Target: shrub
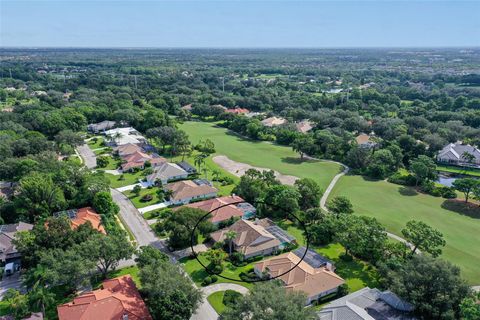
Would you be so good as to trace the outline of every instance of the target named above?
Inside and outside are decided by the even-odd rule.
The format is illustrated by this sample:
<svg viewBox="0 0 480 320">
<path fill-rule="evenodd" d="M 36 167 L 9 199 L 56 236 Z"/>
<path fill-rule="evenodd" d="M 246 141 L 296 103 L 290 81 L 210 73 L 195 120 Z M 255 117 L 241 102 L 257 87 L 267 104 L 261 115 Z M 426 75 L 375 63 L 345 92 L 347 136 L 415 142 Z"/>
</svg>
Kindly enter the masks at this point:
<svg viewBox="0 0 480 320">
<path fill-rule="evenodd" d="M 143 173 L 145 176 L 152 174 L 154 172 L 153 168 L 150 167 L 146 167 Z"/>
<path fill-rule="evenodd" d="M 109 157 L 107 156 L 101 156 L 97 158 L 97 167 L 101 168 L 105 168 L 109 163 Z"/>
<path fill-rule="evenodd" d="M 414 186 L 416 183 L 415 178 L 414 176 L 410 174 L 406 175 L 402 175 L 402 174 L 397 172 L 389 177 L 387 180 L 389 182 L 396 184 L 410 186 Z"/>
<path fill-rule="evenodd" d="M 216 275 L 212 275 L 211 278 L 212 283 L 214 283 L 218 281 L 218 276 Z"/>
<path fill-rule="evenodd" d="M 441 187 L 439 188 L 441 192 L 443 198 L 449 199 L 453 199 L 457 197 L 457 192 L 456 194 L 455 188 L 451 187 Z"/>
<path fill-rule="evenodd" d="M 348 262 L 353 261 L 353 257 L 350 255 L 344 253 L 340 255 L 340 259 L 341 259 L 346 262 Z"/>
<path fill-rule="evenodd" d="M 203 286 L 206 286 L 212 283 L 212 280 L 210 276 L 206 276 L 208 277 L 205 277 L 202 283 Z"/>
<path fill-rule="evenodd" d="M 233 290 L 226 290 L 224 294 L 223 301 L 222 301 L 225 306 L 230 307 L 231 307 L 236 304 L 239 299 L 241 296 L 242 295 L 238 292 Z"/>
<path fill-rule="evenodd" d="M 239 252 L 233 252 L 229 257 L 229 259 L 234 265 L 239 266 L 239 264 L 246 264 L 245 262 L 245 258 L 243 254 Z"/>
<path fill-rule="evenodd" d="M 144 194 L 146 195 L 142 196 L 141 201 L 143 202 L 147 202 L 152 200 L 153 198 L 154 197 L 150 194 Z"/>
<path fill-rule="evenodd" d="M 349 290 L 348 285 L 345 283 L 343 284 L 342 285 L 338 287 L 337 293 L 337 297 L 342 297 L 348 294 Z"/>
</svg>

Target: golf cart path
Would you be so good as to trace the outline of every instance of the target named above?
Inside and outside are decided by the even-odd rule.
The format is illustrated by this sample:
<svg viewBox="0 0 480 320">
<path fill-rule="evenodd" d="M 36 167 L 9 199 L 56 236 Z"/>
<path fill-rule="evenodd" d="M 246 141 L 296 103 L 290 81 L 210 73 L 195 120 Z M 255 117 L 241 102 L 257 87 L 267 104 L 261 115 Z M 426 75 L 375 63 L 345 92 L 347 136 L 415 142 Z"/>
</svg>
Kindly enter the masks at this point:
<svg viewBox="0 0 480 320">
<path fill-rule="evenodd" d="M 340 178 L 349 172 L 349 167 L 341 163 L 338 163 L 344 167 L 344 170 L 340 173 L 335 176 L 330 183 L 321 198 L 320 203 L 320 208 L 325 211 L 328 212 L 328 208 L 326 207 L 326 203 L 329 196 L 334 187 Z M 403 243 L 407 245 L 412 251 L 414 247 L 411 243 L 399 236 L 389 232 L 386 232 L 387 236 L 393 239 Z M 419 249 L 417 249 L 415 253 L 420 254 L 421 253 Z"/>
<path fill-rule="evenodd" d="M 202 301 L 200 305 L 196 311 L 189 320 L 215 320 L 219 318 L 218 314 L 210 304 L 206 298 L 213 293 L 220 291 L 233 290 L 245 295 L 248 291 L 248 289 L 240 285 L 231 283 L 220 283 L 214 284 L 209 286 L 200 288 L 202 292 L 203 296 Z"/>
<path fill-rule="evenodd" d="M 238 177 L 243 176 L 247 170 L 251 169 L 255 169 L 261 171 L 269 171 L 272 169 L 252 166 L 251 165 L 235 161 L 230 159 L 226 156 L 223 155 L 213 156 L 212 160 L 221 167 L 230 173 Z M 293 185 L 295 181 L 299 179 L 298 177 L 290 175 L 284 175 L 278 172 L 273 170 L 276 178 L 283 184 L 289 185 Z"/>
<path fill-rule="evenodd" d="M 230 159 L 226 156 L 222 155 L 219 155 L 212 158 L 213 161 L 221 167 L 230 173 L 236 176 L 240 177 L 245 174 L 248 169 L 256 169 L 260 171 L 268 171 L 272 169 L 251 166 L 251 165 L 235 161 Z M 338 162 L 334 162 L 342 166 L 343 166 L 344 170 L 336 175 L 334 177 L 328 186 L 321 198 L 320 203 L 320 208 L 323 210 L 328 212 L 326 205 L 327 200 L 331 192 L 340 178 L 349 172 L 350 168 L 344 164 Z M 293 185 L 295 181 L 300 178 L 294 176 L 288 175 L 284 175 L 278 172 L 279 171 L 274 171 L 276 178 L 282 183 L 288 185 Z M 387 232 L 388 237 L 404 243 L 411 248 L 414 246 L 406 240 L 399 236 L 389 232 Z M 305 157 L 308 158 L 319 160 L 318 159 L 311 157 Z M 420 250 L 417 249 L 416 252 L 420 254 Z"/>
</svg>

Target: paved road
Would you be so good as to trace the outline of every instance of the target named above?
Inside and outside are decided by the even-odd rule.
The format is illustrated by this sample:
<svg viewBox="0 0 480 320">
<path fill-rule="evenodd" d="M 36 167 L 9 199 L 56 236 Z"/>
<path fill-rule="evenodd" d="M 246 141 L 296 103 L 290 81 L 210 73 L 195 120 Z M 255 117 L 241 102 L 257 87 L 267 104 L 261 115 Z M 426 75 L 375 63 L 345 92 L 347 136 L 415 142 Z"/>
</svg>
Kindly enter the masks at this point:
<svg viewBox="0 0 480 320">
<path fill-rule="evenodd" d="M 8 277 L 3 277 L 0 282 L 0 301 L 3 297 L 3 296 L 8 289 L 12 288 L 18 290 L 23 291 L 22 284 L 20 278 L 20 273 L 18 272 L 13 275 Z"/>
<path fill-rule="evenodd" d="M 218 319 L 219 315 L 213 308 L 207 300 L 208 296 L 215 292 L 229 290 L 234 290 L 244 294 L 248 293 L 248 289 L 240 285 L 229 283 L 218 283 L 220 284 L 215 284 L 205 287 L 200 288 L 203 294 L 203 299 L 200 305 L 196 311 L 189 320 L 214 320 Z"/>
<path fill-rule="evenodd" d="M 136 239 L 138 246 L 144 246 L 151 245 L 170 255 L 172 255 L 165 246 L 163 242 L 158 239 L 153 232 L 148 224 L 141 215 L 139 211 L 135 208 L 131 202 L 125 195 L 118 191 L 114 189 L 110 189 L 112 197 L 115 203 L 119 206 L 120 210 L 120 214 L 123 220 L 131 231 Z"/>
<path fill-rule="evenodd" d="M 91 150 L 87 144 L 80 145 L 82 146 L 77 147 L 77 149 L 80 155 L 84 161 L 84 163 L 87 167 L 91 169 L 96 167 L 96 157 L 95 153 Z"/>
</svg>

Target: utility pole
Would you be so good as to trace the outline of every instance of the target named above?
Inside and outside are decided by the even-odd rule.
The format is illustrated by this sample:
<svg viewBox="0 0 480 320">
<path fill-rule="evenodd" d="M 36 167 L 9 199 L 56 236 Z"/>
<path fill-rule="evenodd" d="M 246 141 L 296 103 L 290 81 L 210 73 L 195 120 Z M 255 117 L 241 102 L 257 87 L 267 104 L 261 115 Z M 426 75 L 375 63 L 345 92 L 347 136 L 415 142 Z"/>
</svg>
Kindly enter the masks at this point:
<svg viewBox="0 0 480 320">
<path fill-rule="evenodd" d="M 137 75 L 134 75 L 134 77 L 135 89 L 137 89 Z"/>
<path fill-rule="evenodd" d="M 10 77 L 12 80 L 12 73 L 11 68 L 9 69 Z"/>
</svg>

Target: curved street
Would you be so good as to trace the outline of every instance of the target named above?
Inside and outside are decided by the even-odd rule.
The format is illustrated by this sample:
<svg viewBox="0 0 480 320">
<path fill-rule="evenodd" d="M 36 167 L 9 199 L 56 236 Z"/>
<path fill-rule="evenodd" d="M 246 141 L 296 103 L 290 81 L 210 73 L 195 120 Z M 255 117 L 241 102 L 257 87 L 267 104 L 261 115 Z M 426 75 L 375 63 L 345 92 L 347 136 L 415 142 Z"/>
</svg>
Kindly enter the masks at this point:
<svg viewBox="0 0 480 320">
<path fill-rule="evenodd" d="M 210 304 L 207 299 L 208 296 L 215 292 L 221 291 L 232 290 L 239 292 L 242 294 L 248 293 L 248 289 L 240 285 L 231 283 L 220 283 L 214 284 L 209 286 L 200 288 L 202 292 L 203 296 L 201 304 L 196 311 L 189 320 L 215 320 L 219 318 L 218 314 Z"/>
</svg>

